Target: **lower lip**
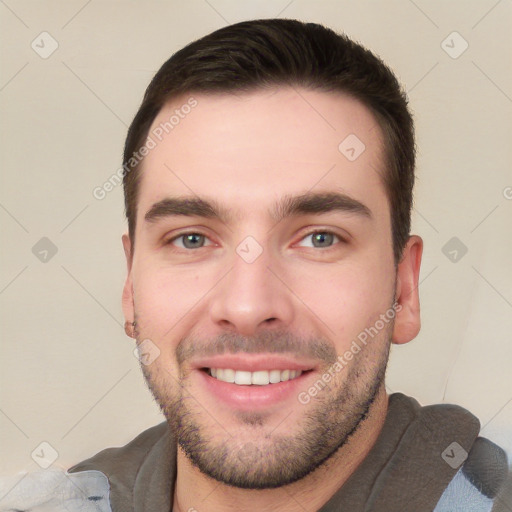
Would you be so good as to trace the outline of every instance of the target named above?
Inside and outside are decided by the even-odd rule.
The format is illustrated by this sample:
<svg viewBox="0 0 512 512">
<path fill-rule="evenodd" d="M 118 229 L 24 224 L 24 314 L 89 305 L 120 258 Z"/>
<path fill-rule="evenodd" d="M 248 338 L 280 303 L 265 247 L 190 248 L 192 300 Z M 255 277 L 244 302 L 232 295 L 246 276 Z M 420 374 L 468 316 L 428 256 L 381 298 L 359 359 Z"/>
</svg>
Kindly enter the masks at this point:
<svg viewBox="0 0 512 512">
<path fill-rule="evenodd" d="M 240 385 L 221 381 L 211 376 L 205 370 L 197 370 L 201 381 L 209 393 L 213 395 L 231 407 L 239 410 L 250 411 L 256 408 L 273 406 L 279 404 L 289 399 L 298 397 L 299 393 L 307 389 L 305 382 L 311 371 L 303 372 L 300 376 L 290 380 L 278 383 L 265 385 Z"/>
</svg>

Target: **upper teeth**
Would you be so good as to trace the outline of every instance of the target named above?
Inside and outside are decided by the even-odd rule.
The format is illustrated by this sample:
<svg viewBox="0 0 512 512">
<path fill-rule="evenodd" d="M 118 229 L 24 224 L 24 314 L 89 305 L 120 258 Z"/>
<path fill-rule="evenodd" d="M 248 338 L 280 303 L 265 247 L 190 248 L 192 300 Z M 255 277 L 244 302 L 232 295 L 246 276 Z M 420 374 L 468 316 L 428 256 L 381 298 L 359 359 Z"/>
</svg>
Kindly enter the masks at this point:
<svg viewBox="0 0 512 512">
<path fill-rule="evenodd" d="M 209 370 L 211 375 L 217 379 L 225 382 L 238 384 L 241 385 L 266 385 L 270 383 L 277 383 L 295 378 L 302 374 L 302 370 L 276 370 L 264 371 L 266 370 L 252 372 L 246 371 L 236 371 L 232 369 L 227 369 L 211 368 Z"/>
</svg>

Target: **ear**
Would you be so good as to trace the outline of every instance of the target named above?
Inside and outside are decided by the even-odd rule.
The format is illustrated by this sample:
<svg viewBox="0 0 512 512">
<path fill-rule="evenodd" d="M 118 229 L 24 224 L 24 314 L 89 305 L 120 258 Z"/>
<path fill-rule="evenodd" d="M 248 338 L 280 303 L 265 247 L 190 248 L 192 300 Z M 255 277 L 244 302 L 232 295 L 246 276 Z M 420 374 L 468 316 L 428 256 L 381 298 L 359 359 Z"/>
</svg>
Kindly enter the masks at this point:
<svg viewBox="0 0 512 512">
<path fill-rule="evenodd" d="M 423 240 L 418 236 L 414 235 L 409 238 L 403 251 L 402 258 L 398 266 L 397 272 L 396 295 L 395 299 L 396 303 L 396 314 L 392 340 L 396 344 L 403 344 L 408 342 L 415 338 L 419 332 L 421 324 L 420 317 L 419 292 L 418 288 L 421 260 L 423 249 Z"/>
<path fill-rule="evenodd" d="M 124 286 L 122 296 L 122 308 L 126 323 L 132 324 L 134 321 L 134 301 L 133 294 L 132 271 L 132 266 L 133 258 L 131 241 L 128 234 L 124 234 L 122 237 L 122 241 L 127 264 L 127 275 Z"/>
</svg>

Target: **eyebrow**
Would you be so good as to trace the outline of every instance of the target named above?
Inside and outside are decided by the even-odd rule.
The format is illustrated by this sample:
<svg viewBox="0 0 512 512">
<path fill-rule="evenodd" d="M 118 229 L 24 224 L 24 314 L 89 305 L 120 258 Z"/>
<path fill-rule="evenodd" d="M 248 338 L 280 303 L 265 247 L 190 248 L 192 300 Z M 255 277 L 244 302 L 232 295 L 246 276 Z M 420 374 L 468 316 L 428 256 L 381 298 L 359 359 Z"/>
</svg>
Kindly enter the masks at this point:
<svg viewBox="0 0 512 512">
<path fill-rule="evenodd" d="M 371 210 L 361 202 L 345 194 L 332 192 L 316 193 L 309 192 L 301 195 L 293 196 L 287 195 L 274 204 L 269 213 L 274 221 L 279 222 L 288 217 L 309 214 L 319 214 L 335 212 L 353 213 L 372 220 Z M 145 215 L 145 220 L 150 223 L 155 222 L 163 218 L 177 216 L 195 216 L 219 220 L 227 224 L 232 223 L 235 217 L 232 211 L 220 205 L 217 201 L 203 199 L 196 196 L 180 196 L 178 197 L 168 197 L 152 205 Z"/>
</svg>

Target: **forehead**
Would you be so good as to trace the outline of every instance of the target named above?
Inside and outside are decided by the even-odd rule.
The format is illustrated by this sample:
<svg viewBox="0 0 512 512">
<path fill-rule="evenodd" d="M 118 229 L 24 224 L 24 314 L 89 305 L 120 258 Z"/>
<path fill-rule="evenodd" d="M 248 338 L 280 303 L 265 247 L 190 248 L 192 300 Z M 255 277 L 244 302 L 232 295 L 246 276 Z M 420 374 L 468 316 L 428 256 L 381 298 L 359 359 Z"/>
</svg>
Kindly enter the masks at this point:
<svg viewBox="0 0 512 512">
<path fill-rule="evenodd" d="M 357 100 L 339 93 L 313 91 L 287 87 L 241 94 L 186 94 L 172 100 L 159 112 L 148 133 L 150 150 L 142 162 L 138 215 L 143 215 L 151 205 L 170 195 L 193 195 L 213 198 L 226 204 L 242 217 L 260 206 L 264 207 L 278 196 L 305 193 L 312 190 L 343 192 L 372 203 L 374 208 L 387 208 L 386 199 L 381 177 L 384 171 L 382 132 L 373 114 Z"/>
</svg>

